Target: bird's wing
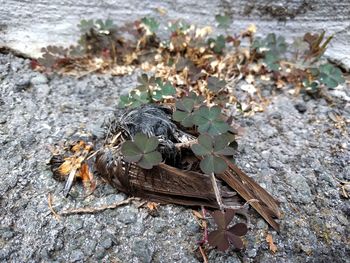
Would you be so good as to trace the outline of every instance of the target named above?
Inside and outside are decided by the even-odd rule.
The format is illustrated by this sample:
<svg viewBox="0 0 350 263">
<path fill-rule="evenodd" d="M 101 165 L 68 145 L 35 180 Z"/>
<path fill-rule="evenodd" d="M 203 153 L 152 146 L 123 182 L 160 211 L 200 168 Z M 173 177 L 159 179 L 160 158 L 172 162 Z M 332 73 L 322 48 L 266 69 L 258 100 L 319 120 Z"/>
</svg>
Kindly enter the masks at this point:
<svg viewBox="0 0 350 263">
<path fill-rule="evenodd" d="M 224 181 L 238 193 L 241 197 L 247 201 L 255 199 L 259 202 L 252 202 L 251 205 L 275 230 L 279 231 L 279 224 L 273 218 L 280 218 L 279 202 L 273 198 L 270 194 L 242 171 L 234 164 L 227 159 L 228 158 L 223 157 L 227 163 L 229 167 L 224 173 L 216 175 Z"/>
<path fill-rule="evenodd" d="M 117 154 L 109 149 L 103 149 L 97 154 L 96 159 L 95 166 L 100 175 L 104 178 L 113 186 L 119 190 L 128 194 L 161 203 L 173 203 L 182 205 L 197 206 L 205 206 L 217 209 L 219 208 L 213 188 L 209 176 L 207 175 L 191 171 L 185 171 L 162 163 L 149 170 L 145 170 L 134 164 L 128 164 L 121 160 L 116 158 Z M 223 196 L 225 203 L 229 203 L 233 205 L 240 205 L 238 197 L 228 193 L 224 188 L 222 188 Z"/>
</svg>

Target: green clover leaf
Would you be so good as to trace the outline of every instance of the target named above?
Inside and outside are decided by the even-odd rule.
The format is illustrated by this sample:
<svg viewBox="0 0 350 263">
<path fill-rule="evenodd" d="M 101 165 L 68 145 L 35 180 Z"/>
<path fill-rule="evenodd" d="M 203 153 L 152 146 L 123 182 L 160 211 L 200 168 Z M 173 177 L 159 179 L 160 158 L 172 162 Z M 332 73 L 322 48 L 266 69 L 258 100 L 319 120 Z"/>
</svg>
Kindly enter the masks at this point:
<svg viewBox="0 0 350 263">
<path fill-rule="evenodd" d="M 343 78 L 341 70 L 333 65 L 328 63 L 328 64 L 321 65 L 319 68 L 320 73 L 319 77 L 319 81 L 324 84 L 329 88 L 334 88 L 338 86 L 339 84 L 344 83 L 345 79 Z"/>
<path fill-rule="evenodd" d="M 228 146 L 230 142 L 229 137 L 224 134 L 213 137 L 208 135 L 203 135 L 203 134 L 198 137 L 198 143 L 191 146 L 192 151 L 195 155 L 203 157 L 200 163 L 200 167 L 203 172 L 207 174 L 216 173 L 222 173 L 227 169 L 227 165 L 224 159 L 219 156 L 226 155 L 233 155 L 235 150 L 231 147 Z"/>
<path fill-rule="evenodd" d="M 160 24 L 153 18 L 151 17 L 149 18 L 145 17 L 141 19 L 141 22 L 147 27 L 149 31 L 153 34 L 158 30 Z"/>
<path fill-rule="evenodd" d="M 174 97 L 172 96 L 176 94 L 176 89 L 172 86 L 170 82 L 167 82 L 163 83 L 160 78 L 157 78 L 155 82 L 156 82 L 157 86 L 156 87 L 153 91 L 152 94 L 152 99 L 156 101 L 159 101 L 166 98 L 169 98 Z"/>
<path fill-rule="evenodd" d="M 222 54 L 224 48 L 225 48 L 226 39 L 222 34 L 215 39 L 211 38 L 208 39 L 208 44 L 211 49 L 216 53 L 218 54 Z"/>
<path fill-rule="evenodd" d="M 230 25 L 232 23 L 232 19 L 227 15 L 221 15 L 219 14 L 215 16 L 215 20 L 217 21 L 219 29 L 220 28 L 222 28 L 227 29 Z"/>
<path fill-rule="evenodd" d="M 162 155 L 156 150 L 159 143 L 158 139 L 156 137 L 152 137 L 148 138 L 145 134 L 137 133 L 134 137 L 134 141 L 125 141 L 122 146 L 121 151 L 124 157 L 124 160 L 128 162 L 135 162 L 141 167 L 145 169 L 150 169 L 154 166 L 159 164 L 162 160 Z"/>
<path fill-rule="evenodd" d="M 155 85 L 155 79 L 156 78 L 152 77 L 149 78 L 147 74 L 143 74 L 137 78 L 139 85 L 135 88 L 138 89 L 140 91 L 148 91 L 152 85 Z"/>
<path fill-rule="evenodd" d="M 181 123 L 184 127 L 192 127 L 193 125 L 193 112 L 195 104 L 194 100 L 190 98 L 184 98 L 184 99 L 176 101 L 176 109 L 177 109 L 173 114 L 172 118 L 176 121 Z"/>
<path fill-rule="evenodd" d="M 225 121 L 221 119 L 221 108 L 217 106 L 212 106 L 214 107 L 208 108 L 207 106 L 203 106 L 199 108 L 199 110 L 195 112 L 194 117 L 194 124 L 198 126 L 198 131 L 201 133 L 207 133 L 211 135 L 217 135 L 222 134 L 228 131 L 229 130 L 229 126 Z"/>
</svg>

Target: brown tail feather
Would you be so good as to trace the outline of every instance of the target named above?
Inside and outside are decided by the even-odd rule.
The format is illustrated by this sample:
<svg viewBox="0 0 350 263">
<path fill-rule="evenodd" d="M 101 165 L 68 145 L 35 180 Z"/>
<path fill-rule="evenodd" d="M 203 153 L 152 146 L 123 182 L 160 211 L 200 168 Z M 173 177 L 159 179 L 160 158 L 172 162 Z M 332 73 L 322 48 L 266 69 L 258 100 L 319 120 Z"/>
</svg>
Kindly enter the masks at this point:
<svg viewBox="0 0 350 263">
<path fill-rule="evenodd" d="M 279 218 L 280 214 L 279 210 L 278 203 L 269 193 L 256 183 L 253 179 L 249 177 L 243 172 L 235 165 L 226 159 L 230 169 L 225 172 L 226 173 L 216 175 L 223 180 L 238 193 L 241 197 L 247 201 L 254 199 L 260 200 L 256 202 L 251 203 L 252 207 L 276 230 L 279 231 L 279 224 L 272 218 L 275 217 Z"/>
</svg>

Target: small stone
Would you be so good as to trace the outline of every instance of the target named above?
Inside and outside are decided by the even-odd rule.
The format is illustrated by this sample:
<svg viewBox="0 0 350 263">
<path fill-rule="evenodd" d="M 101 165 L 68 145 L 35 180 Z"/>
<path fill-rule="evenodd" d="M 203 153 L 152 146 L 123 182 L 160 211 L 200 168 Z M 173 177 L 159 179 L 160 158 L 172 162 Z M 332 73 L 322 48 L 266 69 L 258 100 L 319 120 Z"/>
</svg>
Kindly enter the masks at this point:
<svg viewBox="0 0 350 263">
<path fill-rule="evenodd" d="M 36 85 L 36 91 L 39 98 L 45 98 L 49 96 L 47 95 L 49 95 L 51 91 L 51 87 L 49 85 L 45 84 L 39 84 L 41 85 Z"/>
<path fill-rule="evenodd" d="M 164 220 L 160 218 L 156 218 L 154 221 L 154 223 L 153 228 L 156 233 L 160 233 L 164 231 L 166 228 L 167 224 Z"/>
<path fill-rule="evenodd" d="M 136 257 L 142 262 L 146 263 L 147 262 L 151 262 L 152 260 L 153 251 L 150 248 L 147 240 L 136 240 L 133 245 L 133 250 L 135 258 Z"/>
<path fill-rule="evenodd" d="M 347 218 L 341 214 L 338 214 L 336 215 L 338 220 L 339 220 L 339 222 L 346 226 L 350 225 L 349 224 L 349 222 Z"/>
<path fill-rule="evenodd" d="M 269 167 L 270 167 L 277 170 L 283 166 L 279 163 L 281 162 L 276 161 L 271 159 L 269 162 Z"/>
<path fill-rule="evenodd" d="M 118 218 L 119 221 L 125 224 L 131 224 L 136 222 L 137 216 L 135 212 L 128 211 L 124 211 L 126 212 L 121 213 Z"/>
<path fill-rule="evenodd" d="M 268 225 L 267 224 L 263 219 L 259 219 L 257 222 L 257 225 L 256 225 L 258 229 L 267 229 Z"/>
<path fill-rule="evenodd" d="M 83 221 L 79 219 L 76 219 L 72 218 L 68 224 L 68 228 L 74 230 L 72 231 L 76 231 L 83 228 Z"/>
<path fill-rule="evenodd" d="M 95 75 L 94 74 L 91 78 L 92 85 L 97 88 L 101 88 L 101 89 L 106 87 L 107 86 L 106 81 L 102 78 Z"/>
<path fill-rule="evenodd" d="M 90 256 L 94 254 L 95 249 L 97 245 L 97 241 L 93 239 L 87 238 L 84 243 L 82 247 L 83 251 L 85 255 Z"/>
<path fill-rule="evenodd" d="M 33 85 L 39 85 L 48 83 L 48 80 L 46 76 L 42 74 L 39 74 L 35 76 L 30 80 L 30 83 Z"/>
<path fill-rule="evenodd" d="M 256 249 L 252 249 L 248 251 L 248 257 L 253 258 L 255 258 L 257 254 L 257 250 Z"/>
<path fill-rule="evenodd" d="M 277 129 L 269 125 L 266 125 L 262 130 L 261 132 L 265 135 L 266 138 L 270 138 L 273 137 L 278 134 L 278 133 Z"/>
<path fill-rule="evenodd" d="M 310 187 L 309 186 L 305 178 L 305 177 L 298 173 L 288 173 L 286 177 L 288 184 L 292 186 L 295 190 L 295 191 L 292 195 L 293 200 L 296 202 L 302 203 L 306 204 L 311 202 L 314 198 L 311 193 Z"/>
<path fill-rule="evenodd" d="M 112 247 L 113 243 L 112 239 L 109 237 L 105 238 L 100 244 L 104 249 L 108 249 Z"/>
<path fill-rule="evenodd" d="M 22 78 L 17 79 L 15 83 L 16 89 L 17 92 L 27 89 L 30 85 L 31 84 L 29 76 L 24 75 L 24 76 L 20 77 Z"/>
<path fill-rule="evenodd" d="M 84 256 L 83 252 L 79 249 L 75 249 L 77 250 L 73 250 L 70 256 L 70 258 L 71 262 L 75 262 L 84 260 Z"/>
<path fill-rule="evenodd" d="M 5 227 L 5 228 L 0 229 L 0 237 L 6 240 L 9 240 L 15 236 L 15 234 L 13 230 L 9 227 Z"/>
<path fill-rule="evenodd" d="M 274 112 L 272 113 L 268 116 L 272 119 L 278 120 L 282 120 L 282 116 L 281 113 L 277 112 Z"/>
<path fill-rule="evenodd" d="M 297 103 L 295 106 L 295 107 L 298 111 L 300 113 L 305 113 L 307 110 L 307 108 L 305 104 L 303 103 Z"/>
<path fill-rule="evenodd" d="M 106 250 L 104 248 L 98 247 L 95 252 L 94 254 L 96 258 L 96 259 L 100 260 L 104 258 L 106 254 Z"/>
</svg>

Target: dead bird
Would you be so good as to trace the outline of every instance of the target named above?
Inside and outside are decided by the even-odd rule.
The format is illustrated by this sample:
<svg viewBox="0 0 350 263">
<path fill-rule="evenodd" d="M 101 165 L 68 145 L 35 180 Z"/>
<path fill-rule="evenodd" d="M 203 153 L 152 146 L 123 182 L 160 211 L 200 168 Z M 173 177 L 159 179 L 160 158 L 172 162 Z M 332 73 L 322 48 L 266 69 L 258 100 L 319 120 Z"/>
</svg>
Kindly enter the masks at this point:
<svg viewBox="0 0 350 263">
<path fill-rule="evenodd" d="M 165 107 L 151 104 L 124 111 L 116 120 L 112 121 L 106 142 L 99 151 L 96 156 L 95 166 L 98 173 L 112 185 L 119 190 L 128 194 L 161 203 L 171 203 L 194 206 L 201 205 L 217 209 L 237 207 L 242 207 L 242 199 L 237 198 L 236 193 L 247 202 L 257 200 L 250 205 L 277 231 L 280 225 L 273 219 L 280 216 L 278 202 L 252 179 L 243 172 L 234 164 L 227 160 L 229 167 L 224 173 L 210 176 L 197 171 L 183 169 L 181 161 L 187 155 L 192 153 L 185 150 L 179 150 L 175 145 L 179 143 L 185 143 L 195 140 L 196 136 L 185 132 L 171 120 L 172 109 Z M 160 142 L 159 149 L 165 161 L 149 170 L 143 169 L 132 163 L 125 162 L 121 153 L 121 145 L 123 141 L 132 139 L 138 131 L 150 136 L 156 136 Z"/>
</svg>

